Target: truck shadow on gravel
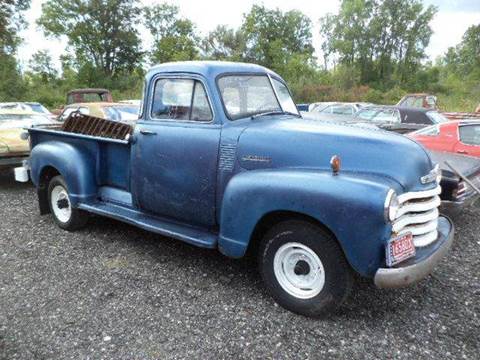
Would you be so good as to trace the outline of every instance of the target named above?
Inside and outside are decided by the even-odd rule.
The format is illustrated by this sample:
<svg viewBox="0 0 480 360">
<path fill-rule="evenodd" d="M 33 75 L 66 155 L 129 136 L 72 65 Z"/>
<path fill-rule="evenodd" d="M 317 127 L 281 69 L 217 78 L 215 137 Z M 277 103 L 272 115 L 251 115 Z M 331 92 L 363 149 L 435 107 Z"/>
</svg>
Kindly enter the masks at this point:
<svg viewBox="0 0 480 360">
<path fill-rule="evenodd" d="M 26 183 L 22 183 L 15 181 L 13 170 L 8 169 L 10 170 L 0 170 L 0 189 L 3 190 L 16 191 L 16 190 L 20 191 L 24 191 L 24 190 L 29 188 L 33 188 L 33 184 L 30 182 Z"/>
<path fill-rule="evenodd" d="M 202 249 L 177 240 L 150 233 L 124 223 L 102 217 L 92 216 L 86 231 L 91 234 L 95 234 L 106 242 L 116 242 L 123 247 L 127 247 L 141 256 L 148 258 L 145 264 L 153 266 L 158 262 L 172 270 L 172 276 L 182 276 L 178 271 L 194 267 L 196 279 L 191 279 L 192 284 L 201 283 L 205 281 L 212 284 L 218 283 L 232 293 L 238 292 L 238 296 L 244 295 L 245 291 L 258 301 L 265 302 L 264 306 L 268 307 L 274 302 L 267 293 L 257 270 L 256 260 L 252 255 L 241 259 L 231 259 L 224 256 L 216 250 Z M 342 317 L 360 319 L 388 318 L 395 313 L 401 313 L 408 314 L 412 309 L 412 304 L 421 303 L 423 297 L 429 296 L 430 288 L 438 285 L 434 278 L 430 277 L 415 285 L 408 288 L 391 290 L 377 289 L 371 281 L 356 276 L 353 291 L 342 307 L 326 318 L 334 318 Z M 101 234 L 109 234 L 108 238 Z"/>
</svg>

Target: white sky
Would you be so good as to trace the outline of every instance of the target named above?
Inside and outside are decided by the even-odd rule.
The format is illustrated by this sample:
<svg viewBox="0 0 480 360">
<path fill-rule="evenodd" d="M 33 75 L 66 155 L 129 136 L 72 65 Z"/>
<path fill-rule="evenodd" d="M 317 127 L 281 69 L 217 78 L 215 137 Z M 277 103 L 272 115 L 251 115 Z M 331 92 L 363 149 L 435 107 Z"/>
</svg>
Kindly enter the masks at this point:
<svg viewBox="0 0 480 360">
<path fill-rule="evenodd" d="M 320 43 L 318 19 L 327 13 L 337 11 L 339 6 L 339 0 L 265 0 L 261 1 L 247 0 L 238 0 L 234 1 L 222 0 L 141 0 L 145 5 L 166 2 L 178 5 L 182 15 L 193 21 L 203 36 L 220 24 L 225 24 L 235 28 L 241 24 L 244 13 L 248 12 L 252 5 L 256 3 L 262 3 L 269 8 L 279 8 L 283 11 L 298 9 L 311 18 L 314 25 L 313 34 L 313 45 L 319 50 Z M 444 53 L 450 46 L 454 46 L 461 41 L 462 36 L 467 28 L 472 25 L 480 24 L 480 0 L 424 0 L 425 4 L 434 4 L 440 9 L 431 24 L 433 31 L 430 44 L 427 50 L 427 55 L 433 60 Z M 20 63 L 25 68 L 32 55 L 39 50 L 48 50 L 58 65 L 58 58 L 65 50 L 67 39 L 47 39 L 35 23 L 41 12 L 41 5 L 46 0 L 32 0 L 31 8 L 26 14 L 26 19 L 30 25 L 27 29 L 20 33 L 24 41 L 18 52 Z M 150 37 L 148 33 L 143 33 L 144 46 L 148 46 Z"/>
</svg>

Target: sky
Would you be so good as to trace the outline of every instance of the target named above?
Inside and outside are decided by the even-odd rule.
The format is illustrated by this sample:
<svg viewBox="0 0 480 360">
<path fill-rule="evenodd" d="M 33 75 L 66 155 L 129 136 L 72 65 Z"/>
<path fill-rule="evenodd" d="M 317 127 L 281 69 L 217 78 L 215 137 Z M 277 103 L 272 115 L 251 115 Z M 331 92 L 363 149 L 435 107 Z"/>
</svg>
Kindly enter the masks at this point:
<svg viewBox="0 0 480 360">
<path fill-rule="evenodd" d="M 316 49 L 320 49 L 319 23 L 318 19 L 328 13 L 337 13 L 340 1 L 336 0 L 265 0 L 261 1 L 249 0 L 238 0 L 234 1 L 222 0 L 141 0 L 144 5 L 167 2 L 178 5 L 182 16 L 189 18 L 195 23 L 200 34 L 204 35 L 220 24 L 225 24 L 235 28 L 240 26 L 244 13 L 248 12 L 253 4 L 263 4 L 269 8 L 278 8 L 284 11 L 295 9 L 299 10 L 310 17 L 314 25 L 313 34 L 313 44 Z M 454 46 L 460 42 L 463 34 L 469 26 L 480 24 L 480 0 L 424 0 L 425 5 L 434 5 L 438 8 L 438 12 L 431 23 L 433 34 L 429 45 L 426 51 L 428 57 L 433 61 L 437 57 L 443 55 L 450 46 Z M 41 12 L 41 5 L 47 0 L 32 0 L 31 8 L 25 14 L 29 27 L 20 34 L 24 41 L 18 52 L 20 63 L 24 69 L 32 55 L 39 50 L 48 50 L 51 54 L 57 67 L 59 63 L 58 58 L 65 50 L 68 40 L 46 38 L 35 23 Z M 151 38 L 143 29 L 142 37 L 145 47 L 149 45 Z M 321 54 L 317 52 L 317 56 Z"/>
</svg>

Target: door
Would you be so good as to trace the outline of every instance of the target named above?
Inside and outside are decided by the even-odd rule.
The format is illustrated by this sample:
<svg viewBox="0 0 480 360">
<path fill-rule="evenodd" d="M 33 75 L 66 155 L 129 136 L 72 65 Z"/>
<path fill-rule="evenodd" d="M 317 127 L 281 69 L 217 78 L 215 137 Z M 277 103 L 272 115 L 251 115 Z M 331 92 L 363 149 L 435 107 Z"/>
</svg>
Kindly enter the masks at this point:
<svg viewBox="0 0 480 360">
<path fill-rule="evenodd" d="M 455 146 L 455 152 L 462 154 L 473 156 L 480 157 L 480 125 L 460 125 L 459 128 L 459 142 Z"/>
<path fill-rule="evenodd" d="M 217 161 L 221 127 L 215 123 L 214 115 L 205 87 L 200 79 L 185 77 L 162 77 L 155 80 L 149 92 L 154 94 L 148 106 L 149 110 L 137 124 L 135 131 L 135 143 L 132 148 L 132 194 L 135 204 L 143 211 L 177 220 L 209 227 L 215 225 L 215 208 Z"/>
</svg>

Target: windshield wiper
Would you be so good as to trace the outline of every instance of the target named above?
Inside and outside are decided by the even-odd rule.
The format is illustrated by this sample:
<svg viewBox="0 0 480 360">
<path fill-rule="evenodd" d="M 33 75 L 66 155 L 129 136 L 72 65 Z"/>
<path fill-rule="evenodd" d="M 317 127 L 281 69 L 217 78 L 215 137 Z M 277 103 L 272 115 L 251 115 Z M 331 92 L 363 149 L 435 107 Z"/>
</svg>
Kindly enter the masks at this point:
<svg viewBox="0 0 480 360">
<path fill-rule="evenodd" d="M 253 119 L 264 116 L 275 115 L 291 115 L 297 117 L 301 117 L 301 115 L 297 113 L 290 112 L 281 110 L 277 110 L 273 111 L 270 111 L 262 113 L 259 113 L 251 116 L 251 119 Z"/>
</svg>

